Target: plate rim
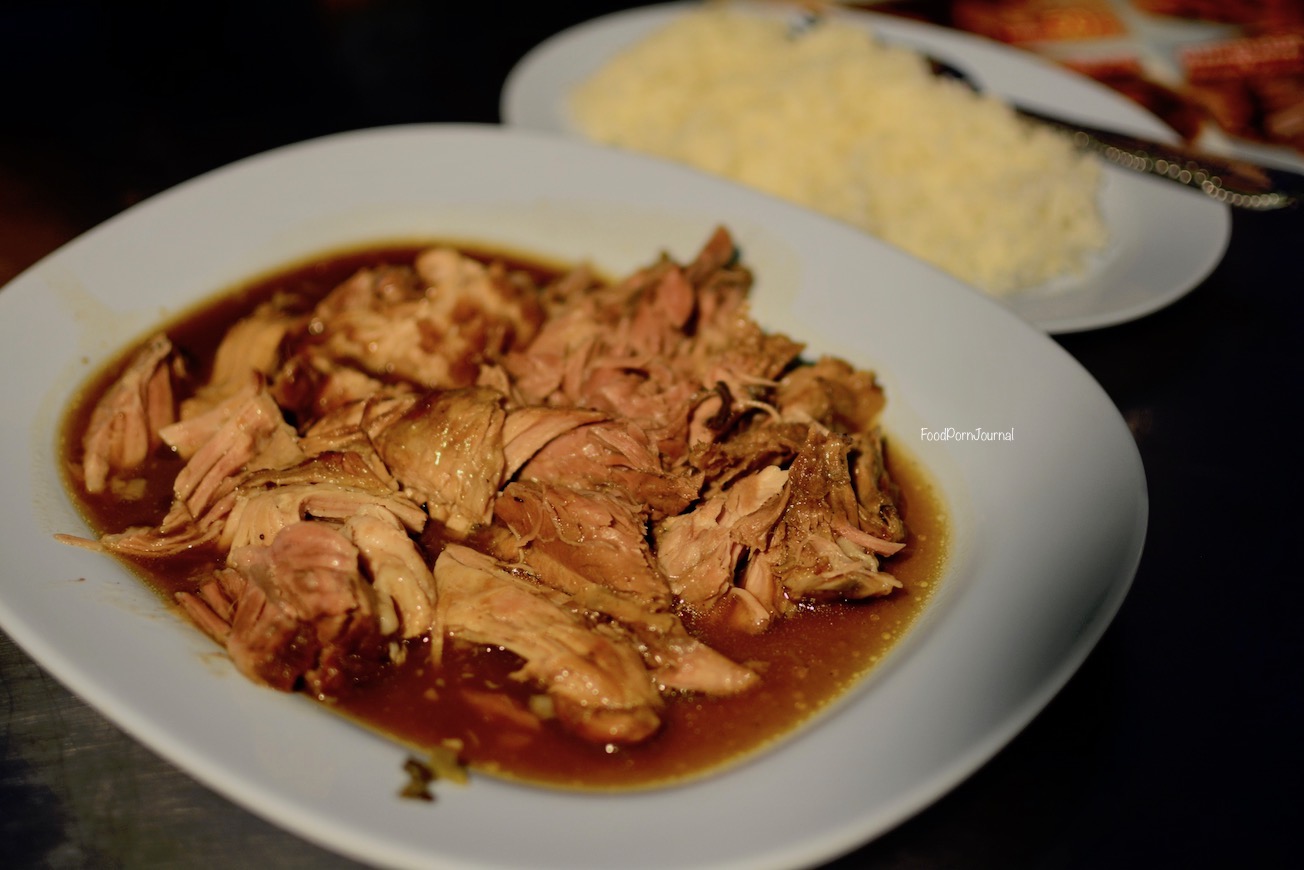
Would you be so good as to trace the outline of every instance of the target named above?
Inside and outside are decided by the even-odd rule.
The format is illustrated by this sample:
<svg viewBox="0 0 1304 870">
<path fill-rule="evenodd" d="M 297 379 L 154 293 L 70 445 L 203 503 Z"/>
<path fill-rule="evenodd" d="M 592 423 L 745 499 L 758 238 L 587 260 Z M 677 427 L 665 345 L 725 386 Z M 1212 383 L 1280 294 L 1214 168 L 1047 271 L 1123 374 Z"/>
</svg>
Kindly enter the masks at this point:
<svg viewBox="0 0 1304 870">
<path fill-rule="evenodd" d="M 596 157 L 593 146 L 487 125 L 405 125 L 401 127 L 338 134 L 280 148 L 201 176 L 132 208 L 58 250 L 13 280 L 0 295 L 0 311 L 9 310 L 38 291 L 49 272 L 58 271 L 61 261 L 83 252 L 93 240 L 128 232 L 143 216 L 210 195 L 214 185 L 247 176 L 256 168 L 292 161 L 309 154 L 327 155 L 405 140 L 440 142 L 510 142 Z M 1024 709 L 1007 714 L 1003 728 L 988 735 L 986 741 L 935 774 L 933 782 L 918 784 L 913 794 L 900 796 L 889 813 L 848 827 L 817 845 L 807 840 L 792 845 L 790 855 L 769 857 L 786 862 L 826 859 L 891 827 L 933 801 L 978 768 L 1019 732 L 1075 672 L 1108 626 L 1128 592 L 1143 550 L 1149 502 L 1139 453 L 1128 436 L 1124 461 L 1138 486 L 1130 564 L 1120 564 L 1119 575 L 1108 587 L 1109 598 L 1099 604 L 1072 655 L 1059 663 L 1054 675 L 1042 682 L 1036 697 L 1025 698 Z M 117 709 L 115 686 L 83 685 L 77 664 L 30 630 L 10 607 L 4 591 L 11 581 L 7 571 L 0 573 L 0 626 L 42 666 L 134 737 L 231 800 L 307 839 L 364 860 L 377 860 L 372 843 L 347 842 L 317 826 L 309 811 L 297 806 L 289 809 L 263 800 L 205 756 L 197 763 L 166 729 L 159 735 L 157 722 L 140 716 L 135 708 Z M 986 301 L 965 296 L 967 302 L 1054 357 L 1073 374 L 1075 387 L 1112 406 L 1102 389 L 1076 361 L 1054 343 Z M 438 864 L 440 856 L 416 855 L 396 848 L 384 858 L 399 866 Z M 662 168 L 666 172 L 724 193 L 733 187 L 683 170 Z M 803 219 L 847 240 L 849 231 L 832 228 L 825 219 L 806 214 Z M 1110 425 L 1116 435 L 1127 430 L 1115 408 Z M 627 155 L 609 158 L 628 165 L 647 164 L 640 158 Z M 162 630 L 170 635 L 190 626 L 178 623 Z M 731 195 L 757 201 L 759 196 L 739 190 Z M 867 250 L 872 246 L 858 233 L 856 245 Z M 732 866 L 727 859 L 699 866 Z M 9 442 L 15 433 L 6 427 L 3 438 Z M 14 473 L 7 459 L 4 475 Z M 791 212 L 793 206 L 774 206 Z M 823 729 L 826 718 L 815 723 Z M 480 781 L 472 787 L 488 787 Z"/>
</svg>

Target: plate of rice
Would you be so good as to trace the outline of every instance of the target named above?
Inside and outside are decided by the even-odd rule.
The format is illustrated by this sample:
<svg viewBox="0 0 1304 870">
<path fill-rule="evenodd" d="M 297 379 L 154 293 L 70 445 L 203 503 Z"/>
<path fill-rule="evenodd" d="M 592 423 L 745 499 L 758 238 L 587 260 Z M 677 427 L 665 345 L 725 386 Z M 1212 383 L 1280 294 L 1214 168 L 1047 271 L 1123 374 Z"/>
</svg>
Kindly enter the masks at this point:
<svg viewBox="0 0 1304 870">
<path fill-rule="evenodd" d="M 1029 53 L 974 36 L 892 16 L 832 7 L 814 16 L 804 7 L 778 3 L 682 2 L 636 8 L 598 18 L 557 34 L 525 55 L 504 85 L 500 114 L 507 125 L 582 138 L 691 166 L 837 218 L 888 242 L 1006 305 L 1026 321 L 1050 333 L 1076 332 L 1129 321 L 1166 307 L 1196 287 L 1220 261 L 1230 237 L 1229 209 L 1198 192 L 1115 167 L 1077 150 L 1060 134 L 1020 121 L 1004 100 L 1161 141 L 1176 141 L 1176 134 L 1154 116 L 1107 87 Z M 978 91 L 933 74 L 928 56 L 966 70 Z"/>
</svg>

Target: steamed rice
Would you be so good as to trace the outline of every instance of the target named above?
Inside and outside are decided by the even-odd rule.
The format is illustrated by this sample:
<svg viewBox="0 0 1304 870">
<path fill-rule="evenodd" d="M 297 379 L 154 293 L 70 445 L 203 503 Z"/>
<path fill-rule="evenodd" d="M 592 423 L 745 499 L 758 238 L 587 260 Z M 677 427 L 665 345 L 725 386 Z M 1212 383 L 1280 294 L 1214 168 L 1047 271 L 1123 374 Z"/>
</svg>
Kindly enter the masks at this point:
<svg viewBox="0 0 1304 870">
<path fill-rule="evenodd" d="M 710 4 L 682 16 L 613 59 L 572 93 L 571 114 L 581 131 L 595 140 L 680 161 L 742 182 L 852 223 L 992 294 L 1007 294 L 1084 270 L 1090 255 L 1104 246 L 1107 234 L 1097 205 L 1100 167 L 1057 133 L 1022 123 L 1003 103 L 932 75 L 923 59 L 911 50 L 880 44 L 862 28 L 826 17 L 796 38 L 783 18 L 742 12 L 726 5 Z"/>
</svg>

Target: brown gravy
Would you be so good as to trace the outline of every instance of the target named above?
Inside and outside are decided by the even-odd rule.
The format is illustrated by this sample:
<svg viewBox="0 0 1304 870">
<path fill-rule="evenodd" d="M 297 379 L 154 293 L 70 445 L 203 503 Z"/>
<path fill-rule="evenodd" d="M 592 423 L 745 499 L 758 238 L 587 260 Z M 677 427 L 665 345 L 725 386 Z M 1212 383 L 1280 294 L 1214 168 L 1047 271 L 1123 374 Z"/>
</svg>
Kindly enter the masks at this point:
<svg viewBox="0 0 1304 870">
<path fill-rule="evenodd" d="M 909 546 L 884 566 L 905 585 L 886 598 L 859 604 L 821 605 L 805 609 L 757 637 L 713 631 L 709 625 L 690 625 L 713 646 L 735 660 L 752 664 L 764 677 L 759 690 L 733 698 L 670 697 L 659 734 L 632 748 L 589 743 L 528 714 L 533 692 L 508 677 L 520 662 L 503 650 L 446 648 L 442 665 L 435 667 L 417 643 L 402 665 L 392 665 L 380 679 L 323 703 L 340 713 L 417 750 L 433 747 L 452 748 L 468 766 L 480 772 L 558 787 L 612 790 L 642 788 L 701 775 L 746 757 L 793 730 L 838 697 L 877 664 L 907 630 L 933 592 L 947 555 L 948 530 L 942 501 L 923 469 L 894 445 L 888 454 L 889 467 L 903 494 L 903 512 L 910 531 Z M 276 293 L 302 298 L 307 306 L 365 265 L 406 260 L 426 245 L 396 245 L 336 254 L 257 280 L 177 318 L 166 327 L 174 343 L 191 354 L 199 383 L 222 335 L 239 318 Z M 132 501 L 88 496 L 77 483 L 81 434 L 98 397 L 114 379 L 129 353 L 92 379 L 67 411 L 61 433 L 61 455 L 69 490 L 95 533 L 117 532 L 133 525 L 156 524 L 170 507 L 172 483 L 182 464 L 164 448 L 143 469 L 148 484 L 144 496 Z M 184 557 L 128 566 L 171 604 L 175 591 L 195 589 L 196 579 L 212 570 L 221 557 L 198 552 Z M 558 266 L 501 252 L 466 250 L 468 254 L 504 261 L 541 281 L 560 272 Z"/>
</svg>

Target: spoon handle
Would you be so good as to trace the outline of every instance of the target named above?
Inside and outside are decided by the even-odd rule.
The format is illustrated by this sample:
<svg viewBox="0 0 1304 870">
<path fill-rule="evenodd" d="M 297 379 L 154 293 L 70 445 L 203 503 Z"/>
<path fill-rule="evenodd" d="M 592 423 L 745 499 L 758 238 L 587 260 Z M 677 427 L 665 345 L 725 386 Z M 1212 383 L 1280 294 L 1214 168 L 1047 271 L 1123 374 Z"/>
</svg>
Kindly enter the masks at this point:
<svg viewBox="0 0 1304 870">
<path fill-rule="evenodd" d="M 1070 135 L 1078 146 L 1096 152 L 1104 159 L 1129 169 L 1159 176 L 1200 190 L 1215 199 L 1235 207 L 1256 210 L 1270 210 L 1295 207 L 1304 197 L 1304 176 L 1288 170 L 1273 168 L 1135 137 L 1045 115 L 1019 105 L 1015 110 L 1022 116 L 1060 129 Z"/>
</svg>

